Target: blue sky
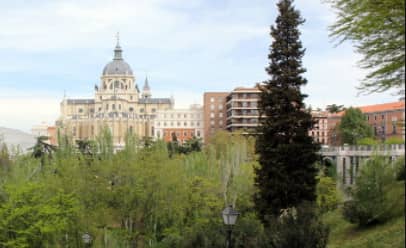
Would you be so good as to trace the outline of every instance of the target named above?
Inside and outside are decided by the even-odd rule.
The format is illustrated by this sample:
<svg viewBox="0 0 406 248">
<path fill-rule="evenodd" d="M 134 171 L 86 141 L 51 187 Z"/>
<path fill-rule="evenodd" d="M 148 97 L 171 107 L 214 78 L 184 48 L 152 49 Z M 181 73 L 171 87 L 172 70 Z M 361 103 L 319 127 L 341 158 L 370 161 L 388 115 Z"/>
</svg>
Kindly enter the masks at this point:
<svg viewBox="0 0 406 248">
<path fill-rule="evenodd" d="M 125 59 L 131 66 L 136 76 L 138 85 L 142 86 L 146 75 L 148 75 L 153 95 L 157 97 L 175 96 L 176 107 L 186 107 L 190 104 L 201 103 L 204 91 L 228 91 L 239 86 L 251 86 L 268 78 L 264 70 L 267 65 L 268 48 L 271 42 L 269 27 L 274 21 L 277 14 L 276 1 L 262 0 L 142 0 L 115 1 L 93 0 L 17 1 L 0 1 L 0 26 L 0 126 L 11 127 L 29 131 L 31 127 L 44 121 L 51 124 L 59 117 L 59 104 L 66 90 L 67 97 L 92 97 L 94 85 L 99 83 L 102 69 L 112 58 L 116 32 L 120 32 L 120 41 Z M 305 75 L 310 83 L 303 89 L 309 96 L 305 102 L 315 107 L 323 107 L 332 103 L 356 106 L 393 101 L 398 98 L 388 93 L 358 96 L 355 88 L 365 73 L 356 66 L 359 58 L 349 43 L 336 47 L 328 36 L 328 27 L 334 20 L 334 12 L 319 0 L 296 0 L 296 4 L 307 21 L 301 28 L 303 44 L 308 49 L 303 62 L 308 71 Z"/>
</svg>

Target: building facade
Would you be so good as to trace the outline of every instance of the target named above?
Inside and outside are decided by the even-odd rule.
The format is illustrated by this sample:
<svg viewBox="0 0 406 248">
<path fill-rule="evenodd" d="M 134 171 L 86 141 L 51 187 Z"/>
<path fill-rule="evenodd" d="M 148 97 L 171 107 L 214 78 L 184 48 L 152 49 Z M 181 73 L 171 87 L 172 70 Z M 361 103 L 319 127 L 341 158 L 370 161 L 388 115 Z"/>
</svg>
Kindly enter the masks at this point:
<svg viewBox="0 0 406 248">
<path fill-rule="evenodd" d="M 324 111 L 312 111 L 311 113 L 314 123 L 314 124 L 311 130 L 309 130 L 309 134 L 314 140 L 322 145 L 326 145 L 329 144 L 329 134 L 328 117 L 328 113 Z"/>
<path fill-rule="evenodd" d="M 112 134 L 115 147 L 122 147 L 128 132 L 133 133 L 141 137 L 152 137 L 154 132 L 153 122 L 158 111 L 172 109 L 174 104 L 173 98 L 152 98 L 151 90 L 149 84 L 148 79 L 145 79 L 144 86 L 141 93 L 136 82 L 136 78 L 130 66 L 122 57 L 122 50 L 118 41 L 114 51 L 114 59 L 104 67 L 99 84 L 95 86 L 94 99 L 63 99 L 61 106 L 61 115 L 57 122 L 57 127 L 64 133 L 73 137 L 74 140 L 84 140 L 95 139 L 104 128 L 108 128 Z"/>
<path fill-rule="evenodd" d="M 242 130 L 248 133 L 255 133 L 257 128 L 259 124 L 259 110 L 258 103 L 260 96 L 261 91 L 257 88 L 236 88 L 228 94 L 226 98 L 227 120 L 226 125 L 226 129 L 231 132 L 239 130 Z"/>
<path fill-rule="evenodd" d="M 171 109 L 158 111 L 155 119 L 153 125 L 155 130 L 154 135 L 154 139 L 161 139 L 167 142 L 172 141 L 174 134 L 178 142 L 183 143 L 195 137 L 198 138 L 204 139 L 204 125 L 203 108 L 199 105 L 193 105 L 188 109 Z"/>
<path fill-rule="evenodd" d="M 405 139 L 405 102 L 403 101 L 396 102 L 372 105 L 356 107 L 364 114 L 367 121 L 372 128 L 375 136 L 378 140 L 384 141 L 389 138 L 394 138 Z M 328 115 L 329 143 L 329 144 L 334 145 L 339 145 L 341 142 L 339 138 L 336 130 L 340 122 L 342 117 L 345 113 L 344 111 L 337 113 Z"/>
<path fill-rule="evenodd" d="M 205 92 L 203 98 L 203 104 L 204 104 L 203 108 L 204 130 L 204 138 L 205 142 L 209 141 L 210 136 L 214 135 L 218 130 L 224 130 L 226 127 L 227 115 L 226 117 L 227 112 L 226 105 L 226 99 L 230 92 Z"/>
</svg>

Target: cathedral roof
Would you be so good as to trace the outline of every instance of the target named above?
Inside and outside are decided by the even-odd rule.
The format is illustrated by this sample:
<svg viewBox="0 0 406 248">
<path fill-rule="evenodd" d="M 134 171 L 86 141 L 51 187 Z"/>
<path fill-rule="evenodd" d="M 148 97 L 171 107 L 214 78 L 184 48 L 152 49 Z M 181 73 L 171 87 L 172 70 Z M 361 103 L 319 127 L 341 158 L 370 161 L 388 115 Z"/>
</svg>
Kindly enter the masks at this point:
<svg viewBox="0 0 406 248">
<path fill-rule="evenodd" d="M 139 103 L 142 104 L 171 104 L 171 99 L 169 98 L 141 98 L 143 99 L 139 99 Z"/>
<path fill-rule="evenodd" d="M 70 104 L 93 104 L 95 103 L 94 99 L 67 99 L 67 103 Z"/>
<path fill-rule="evenodd" d="M 122 51 L 121 47 L 117 41 L 117 44 L 114 50 L 114 56 L 113 60 L 106 65 L 103 70 L 103 76 L 112 75 L 131 75 L 132 77 L 133 73 L 132 70 L 130 66 L 127 62 L 125 62 L 122 56 Z"/>
</svg>

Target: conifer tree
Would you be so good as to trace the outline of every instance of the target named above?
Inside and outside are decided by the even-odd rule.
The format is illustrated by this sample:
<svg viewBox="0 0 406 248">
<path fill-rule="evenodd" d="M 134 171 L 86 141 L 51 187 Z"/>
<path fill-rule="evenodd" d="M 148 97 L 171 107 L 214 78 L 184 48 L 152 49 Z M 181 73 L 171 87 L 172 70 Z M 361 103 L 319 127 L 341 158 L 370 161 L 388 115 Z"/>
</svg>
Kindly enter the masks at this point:
<svg viewBox="0 0 406 248">
<path fill-rule="evenodd" d="M 302 94 L 299 88 L 308 82 L 302 75 L 305 71 L 302 65 L 302 59 L 305 51 L 300 40 L 300 32 L 298 28 L 304 21 L 299 11 L 294 8 L 292 0 L 280 0 L 277 5 L 279 10 L 279 15 L 276 20 L 276 25 L 271 27 L 271 35 L 273 39 L 268 58 L 270 62 L 266 70 L 270 76 L 269 80 L 259 85 L 261 89 L 261 97 L 259 105 L 261 114 L 259 132 L 256 145 L 256 149 L 259 156 L 260 167 L 256 169 L 256 178 L 255 183 L 258 189 L 254 199 L 259 216 L 264 222 L 267 215 L 278 215 L 282 210 L 300 205 L 303 201 L 315 201 L 316 177 L 317 170 L 314 165 L 318 158 L 317 153 L 319 147 L 307 133 L 313 124 L 311 114 L 305 110 L 304 99 L 306 95 Z"/>
</svg>

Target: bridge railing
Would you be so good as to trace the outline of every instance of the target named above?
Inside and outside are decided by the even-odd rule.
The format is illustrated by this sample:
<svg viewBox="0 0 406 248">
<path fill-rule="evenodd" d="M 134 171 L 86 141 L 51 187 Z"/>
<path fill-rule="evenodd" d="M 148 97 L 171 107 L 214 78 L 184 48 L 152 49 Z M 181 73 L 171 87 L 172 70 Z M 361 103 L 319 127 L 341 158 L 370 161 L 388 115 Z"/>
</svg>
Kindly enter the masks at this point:
<svg viewBox="0 0 406 248">
<path fill-rule="evenodd" d="M 358 145 L 360 146 L 347 145 L 335 147 L 324 147 L 321 149 L 321 153 L 337 152 L 346 151 L 396 151 L 405 150 L 405 144 L 380 144 L 378 145 Z"/>
</svg>

